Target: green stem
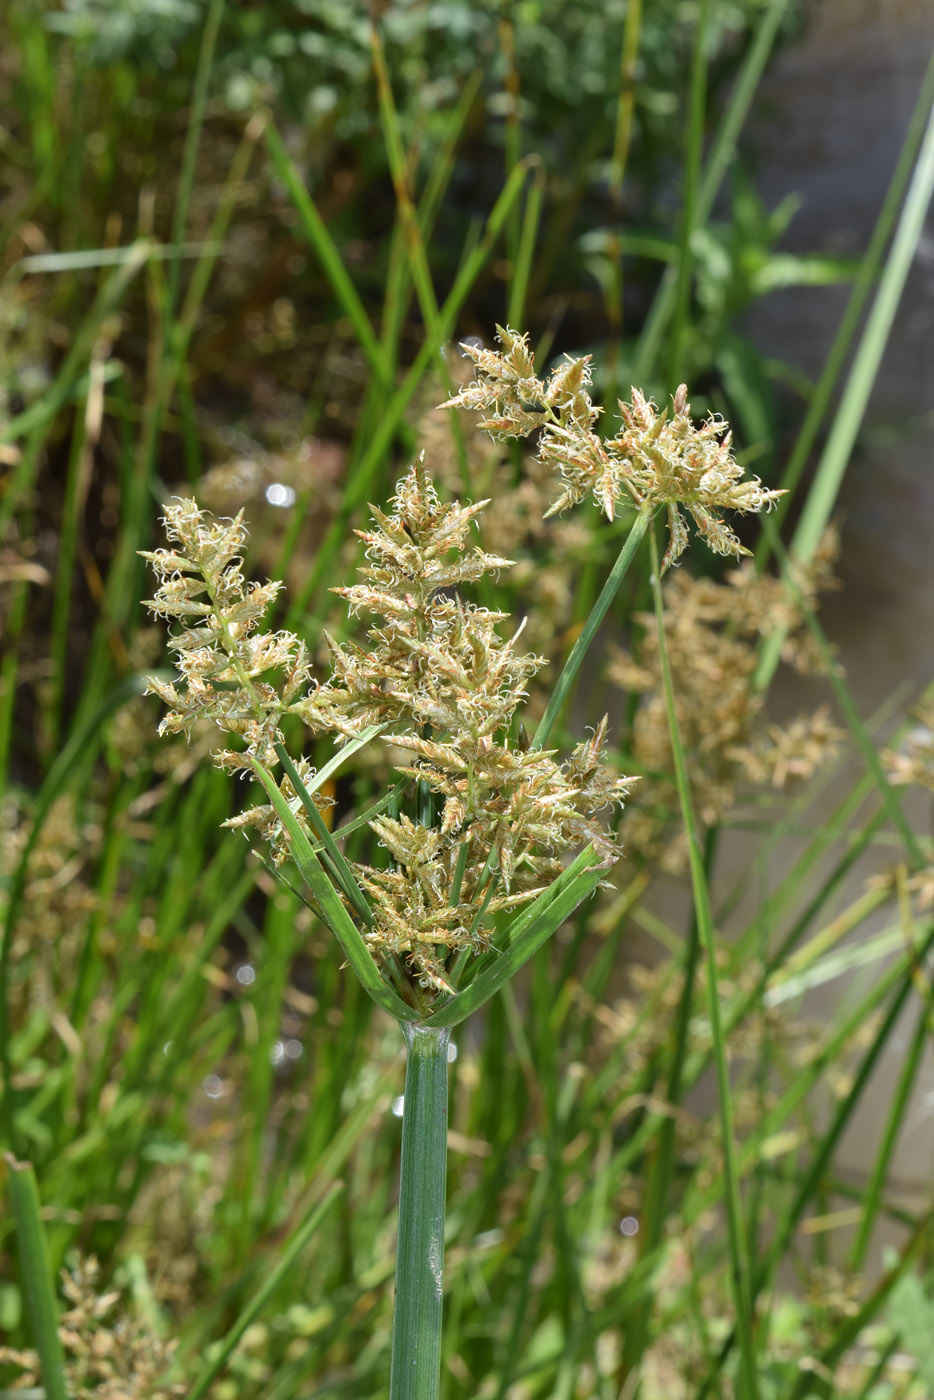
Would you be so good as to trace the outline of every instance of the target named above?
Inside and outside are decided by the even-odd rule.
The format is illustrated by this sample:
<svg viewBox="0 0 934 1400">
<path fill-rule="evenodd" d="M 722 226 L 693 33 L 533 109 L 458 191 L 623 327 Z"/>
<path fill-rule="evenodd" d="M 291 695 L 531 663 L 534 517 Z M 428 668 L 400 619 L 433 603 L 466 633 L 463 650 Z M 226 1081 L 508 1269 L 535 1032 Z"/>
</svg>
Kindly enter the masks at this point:
<svg viewBox="0 0 934 1400">
<path fill-rule="evenodd" d="M 676 783 L 688 847 L 688 855 L 699 940 L 707 964 L 708 1008 L 719 1101 L 723 1160 L 722 1189 L 727 1221 L 731 1279 L 737 1331 L 741 1348 L 738 1393 L 742 1400 L 759 1400 L 754 1341 L 751 1277 L 739 1184 L 739 1166 L 736 1147 L 727 1046 L 719 997 L 716 938 L 699 833 L 694 815 L 685 754 L 681 738 L 666 641 L 657 544 L 653 533 L 650 537 L 652 554 L 653 588 L 657 626 L 659 658 Z"/>
<path fill-rule="evenodd" d="M 424 1027 L 408 1023 L 402 1027 L 407 1047 L 400 1184 L 395 1306 L 393 1328 L 390 1400 L 438 1400 L 440 1375 L 447 1126 L 447 1076 L 449 1028 Z"/>
<path fill-rule="evenodd" d="M 694 230 L 702 161 L 707 82 L 707 67 L 705 45 L 709 6 L 707 0 L 700 0 L 691 71 L 690 87 L 685 124 L 685 150 L 682 216 L 680 234 L 674 314 L 670 346 L 669 381 L 672 391 L 683 378 L 683 347 L 689 319 L 693 264 L 691 247 Z"/>
<path fill-rule="evenodd" d="M 544 748 L 571 689 L 596 632 L 612 603 L 645 534 L 652 514 L 651 508 L 645 506 L 637 516 L 632 528 L 599 596 L 594 604 L 566 661 L 532 741 L 533 748 Z"/>
<path fill-rule="evenodd" d="M 47 1400 L 68 1400 L 61 1343 L 58 1334 L 58 1312 L 45 1233 L 41 1217 L 38 1190 L 32 1166 L 6 1154 L 5 1168 L 12 1212 L 16 1227 L 26 1308 L 40 1362 L 42 1383 Z"/>
</svg>

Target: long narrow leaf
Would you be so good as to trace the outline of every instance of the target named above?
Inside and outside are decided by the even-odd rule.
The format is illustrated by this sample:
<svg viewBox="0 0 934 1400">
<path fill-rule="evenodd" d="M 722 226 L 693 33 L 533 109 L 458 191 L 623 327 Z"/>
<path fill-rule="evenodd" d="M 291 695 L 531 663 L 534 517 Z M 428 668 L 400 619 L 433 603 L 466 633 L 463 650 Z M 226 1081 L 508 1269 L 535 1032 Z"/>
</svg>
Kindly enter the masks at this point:
<svg viewBox="0 0 934 1400">
<path fill-rule="evenodd" d="M 8 1187 L 16 1231 L 27 1312 L 40 1362 L 42 1380 L 47 1400 L 68 1400 L 62 1349 L 58 1334 L 58 1310 L 55 1299 L 45 1233 L 40 1214 L 39 1196 L 34 1173 L 30 1163 L 15 1160 L 12 1155 L 6 1154 L 5 1164 Z"/>
<path fill-rule="evenodd" d="M 382 977 L 365 941 L 351 918 L 314 852 L 307 837 L 280 791 L 274 778 L 262 765 L 254 761 L 254 772 L 264 787 L 289 839 L 291 856 L 312 894 L 324 920 L 338 941 L 354 971 L 367 992 L 382 1009 L 397 1020 L 416 1021 L 420 1019 L 418 1013 L 404 1002 Z"/>
<path fill-rule="evenodd" d="M 374 473 L 384 461 L 402 421 L 405 410 L 442 346 L 426 337 L 402 383 L 386 404 L 371 440 L 356 466 L 352 481 L 348 482 L 342 506 L 319 551 L 305 588 L 290 610 L 287 620 L 289 625 L 304 609 L 328 576 L 337 552 L 345 540 L 347 523 L 360 504 L 368 498 Z M 451 335 L 460 309 L 474 285 L 500 234 L 509 212 L 520 195 L 527 175 L 528 164 L 520 163 L 512 173 L 488 218 L 481 239 L 465 259 L 440 310 L 439 323 L 442 340 Z"/>
<path fill-rule="evenodd" d="M 787 491 L 772 514 L 763 520 L 764 527 L 755 551 L 757 570 L 765 567 L 823 422 L 863 310 L 876 279 L 914 163 L 934 94 L 934 58 L 932 54 L 889 186 L 832 345 L 778 485 Z"/>
<path fill-rule="evenodd" d="M 594 890 L 606 873 L 604 866 L 597 865 L 581 869 L 558 897 L 551 899 L 539 914 L 525 921 L 522 933 L 508 940 L 508 946 L 454 998 L 428 1019 L 427 1024 L 439 1027 L 457 1025 L 488 1001 L 554 933 L 586 896 Z M 593 858 L 593 850 L 589 847 L 577 861 Z"/>
<path fill-rule="evenodd" d="M 934 104 L 883 276 L 848 376 L 847 382 L 788 554 L 800 565 L 808 563 L 813 557 L 832 512 L 883 355 L 918 243 L 923 233 L 925 217 L 934 191 Z M 757 689 L 766 690 L 780 659 L 787 629 L 783 627 L 771 632 L 764 642 L 755 678 Z"/>
<path fill-rule="evenodd" d="M 367 924 L 372 925 L 373 915 L 368 902 L 343 854 L 335 842 L 311 796 L 312 792 L 319 789 L 339 768 L 346 759 L 361 748 L 380 732 L 382 726 L 371 726 L 334 756 L 316 775 L 310 787 L 302 781 L 283 743 L 276 742 L 275 749 L 281 763 L 308 816 L 326 859 L 341 889 Z"/>
<path fill-rule="evenodd" d="M 335 1182 L 320 1202 L 316 1204 L 278 1255 L 277 1259 L 259 1287 L 251 1297 L 222 1341 L 216 1353 L 199 1373 L 187 1396 L 187 1400 L 202 1400 L 212 1383 L 225 1367 L 248 1328 L 260 1314 L 270 1298 L 298 1261 L 305 1247 L 321 1225 L 344 1188 L 343 1182 Z"/>
<path fill-rule="evenodd" d="M 658 550 L 654 532 L 650 532 L 652 575 L 660 663 L 676 781 L 688 848 L 695 917 L 707 967 L 708 1008 L 712 1034 L 714 1062 L 717 1076 L 724 1170 L 723 1190 L 727 1220 L 731 1264 L 730 1275 L 741 1350 L 742 1393 L 750 1400 L 757 1400 L 758 1388 L 752 1330 L 752 1300 L 751 1277 L 740 1195 L 733 1123 L 730 1076 L 719 998 L 715 932 L 707 881 L 703 865 L 700 839 L 695 821 L 685 756 L 680 734 L 666 640 Z"/>
<path fill-rule="evenodd" d="M 300 219 L 302 227 L 322 266 L 335 294 L 352 325 L 358 341 L 373 371 L 386 389 L 392 389 L 392 377 L 383 347 L 376 336 L 362 302 L 344 266 L 338 250 L 302 180 L 275 125 L 270 121 L 264 133 L 267 146 L 274 168 L 284 183 Z"/>
</svg>

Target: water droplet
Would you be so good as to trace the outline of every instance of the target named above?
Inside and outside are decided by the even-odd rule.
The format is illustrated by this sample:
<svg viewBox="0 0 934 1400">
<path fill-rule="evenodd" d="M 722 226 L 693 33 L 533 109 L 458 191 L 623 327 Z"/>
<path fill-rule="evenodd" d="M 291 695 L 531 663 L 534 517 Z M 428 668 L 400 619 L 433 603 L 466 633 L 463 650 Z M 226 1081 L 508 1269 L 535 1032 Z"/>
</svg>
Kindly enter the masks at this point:
<svg viewBox="0 0 934 1400">
<path fill-rule="evenodd" d="M 621 1233 L 625 1236 L 629 1237 L 633 1236 L 638 1232 L 639 1226 L 638 1220 L 632 1216 L 626 1216 L 620 1221 L 619 1228 Z"/>
<path fill-rule="evenodd" d="M 458 1050 L 457 1045 L 453 1042 L 449 1042 L 447 1050 L 447 1059 L 448 1063 L 453 1063 L 458 1058 Z"/>
<path fill-rule="evenodd" d="M 287 1058 L 293 1061 L 299 1059 L 303 1052 L 303 1048 L 301 1043 L 298 1039 L 293 1037 L 286 1040 L 284 1044 L 284 1051 Z"/>
<path fill-rule="evenodd" d="M 281 508 L 287 508 L 292 506 L 296 499 L 296 491 L 290 486 L 280 482 L 275 482 L 268 485 L 265 492 L 265 498 L 270 505 Z"/>
<path fill-rule="evenodd" d="M 392 1101 L 391 1107 L 391 1111 L 394 1116 L 402 1118 L 404 1110 L 404 1096 L 400 1095 L 395 1097 Z"/>
<path fill-rule="evenodd" d="M 276 1040 L 270 1050 L 270 1061 L 275 1066 L 280 1065 L 286 1057 L 286 1052 L 284 1043 L 280 1040 Z"/>
<path fill-rule="evenodd" d="M 220 1098 L 223 1092 L 223 1083 L 219 1076 L 215 1074 L 209 1074 L 203 1081 L 202 1087 L 205 1093 L 209 1098 L 214 1099 Z"/>
<path fill-rule="evenodd" d="M 173 1046 L 173 1041 L 168 1039 L 163 1046 L 163 1054 L 167 1057 Z"/>
<path fill-rule="evenodd" d="M 249 986 L 255 981 L 256 975 L 255 969 L 250 963 L 245 963 L 238 966 L 235 971 L 235 977 L 237 982 L 244 986 Z"/>
<path fill-rule="evenodd" d="M 467 351 L 464 347 L 469 347 L 478 351 L 483 349 L 483 342 L 481 338 L 477 336 L 466 336 L 460 343 L 462 357 L 467 358 Z"/>
</svg>

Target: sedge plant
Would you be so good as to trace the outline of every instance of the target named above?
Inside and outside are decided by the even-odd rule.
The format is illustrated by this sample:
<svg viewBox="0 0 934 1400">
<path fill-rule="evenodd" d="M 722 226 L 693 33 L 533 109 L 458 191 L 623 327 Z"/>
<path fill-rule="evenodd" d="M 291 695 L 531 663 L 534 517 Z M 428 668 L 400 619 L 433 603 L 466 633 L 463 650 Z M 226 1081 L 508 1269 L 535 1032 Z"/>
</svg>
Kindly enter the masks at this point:
<svg viewBox="0 0 934 1400">
<path fill-rule="evenodd" d="M 683 385 L 663 412 L 635 390 L 616 437 L 604 441 L 594 430 L 599 411 L 588 396 L 589 360 L 568 360 L 543 381 L 537 377 L 526 337 L 500 329 L 503 352 L 475 351 L 477 378 L 448 405 L 481 409 L 488 432 L 518 438 L 539 430 L 538 453 L 561 477 L 561 492 L 548 514 L 570 508 L 591 493 L 611 518 L 625 507 L 636 511 L 625 545 L 561 673 L 531 740 L 520 718 L 520 705 L 543 660 L 522 650 L 522 625 L 505 637 L 507 616 L 468 600 L 463 591 L 512 564 L 472 542 L 475 521 L 489 503 L 444 502 L 420 458 L 401 478 L 387 512 L 373 506 L 358 582 L 334 589 L 354 614 L 372 619 L 364 642 L 328 640 L 329 673 L 315 678 L 308 644 L 291 631 L 264 632 L 262 622 L 282 584 L 249 582 L 243 577 L 244 522 L 212 520 L 190 499 L 174 499 L 165 509 L 168 548 L 146 553 L 160 581 L 150 609 L 181 628 L 170 638 L 180 676 L 173 682 L 153 677 L 148 688 L 168 705 L 161 732 L 187 734 L 206 719 L 235 741 L 215 754 L 218 765 L 257 780 L 266 798 L 225 823 L 265 842 L 271 869 L 298 868 L 308 902 L 335 938 L 369 995 L 402 1029 L 407 1047 L 390 1396 L 395 1400 L 431 1400 L 439 1394 L 447 1125 L 447 1069 L 450 1029 L 484 1006 L 605 879 L 619 855 L 618 839 L 598 814 L 623 804 L 631 781 L 603 763 L 607 719 L 562 762 L 547 744 L 591 641 L 658 509 L 666 510 L 670 543 L 661 570 L 676 562 L 687 544 L 686 509 L 709 546 L 726 555 L 747 552 L 719 510 L 757 511 L 778 494 L 744 478 L 721 420 L 694 424 Z M 382 854 L 370 863 L 348 859 L 330 828 L 325 782 L 360 749 L 375 742 L 387 747 L 399 781 L 344 830 L 368 824 Z M 298 724 L 336 744 L 335 756 L 317 772 L 285 743 Z"/>
</svg>

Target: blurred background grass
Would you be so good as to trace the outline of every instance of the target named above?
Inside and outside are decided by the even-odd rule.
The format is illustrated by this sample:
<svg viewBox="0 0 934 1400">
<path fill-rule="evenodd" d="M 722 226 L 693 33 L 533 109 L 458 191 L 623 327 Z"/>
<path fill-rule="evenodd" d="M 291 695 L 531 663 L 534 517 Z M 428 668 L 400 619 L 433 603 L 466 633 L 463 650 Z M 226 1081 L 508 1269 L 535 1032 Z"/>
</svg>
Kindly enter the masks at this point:
<svg viewBox="0 0 934 1400">
<path fill-rule="evenodd" d="M 247 507 L 256 574 L 288 577 L 287 616 L 321 657 L 321 628 L 347 629 L 326 591 L 355 565 L 350 532 L 422 445 L 448 491 L 494 496 L 489 541 L 519 562 L 485 602 L 530 615 L 530 646 L 562 658 L 618 549 L 620 527 L 589 516 L 540 527 L 548 483 L 434 406 L 467 371 L 455 342 L 506 321 L 530 331 L 540 359 L 593 352 L 599 400 L 637 385 L 661 401 L 685 378 L 696 410 L 729 417 L 744 461 L 770 485 L 794 485 L 782 534 L 807 559 L 834 509 L 927 207 L 932 77 L 919 62 L 873 210 L 851 242 L 802 241 L 756 160 L 784 79 L 827 32 L 790 0 L 539 3 L 223 4 L 220 0 L 9 2 L 3 19 L 0 220 L 0 742 L 4 1144 L 35 1168 L 49 1280 L 71 1268 L 69 1375 L 74 1394 L 154 1396 L 200 1381 L 213 1397 L 376 1396 L 386 1388 L 402 1046 L 334 956 L 323 929 L 220 824 L 244 795 L 209 764 L 210 734 L 192 748 L 155 740 L 156 704 L 138 694 L 163 645 L 138 601 L 152 590 L 135 552 L 158 541 L 159 503 L 181 488 L 221 515 Z M 824 700 L 853 740 L 843 756 L 769 734 L 748 667 L 743 739 L 784 751 L 804 781 L 791 790 L 749 782 L 721 743 L 709 664 L 755 605 L 754 583 L 721 585 L 700 553 L 686 567 L 734 599 L 721 627 L 687 634 L 675 682 L 697 722 L 688 766 L 700 790 L 732 1063 L 743 1202 L 760 1317 L 756 1341 L 761 1395 L 927 1396 L 932 1380 L 929 1189 L 896 1189 L 895 1152 L 927 1107 L 930 912 L 929 714 L 912 718 L 926 648 L 889 653 L 864 698 L 824 679 L 781 683 L 772 718 Z M 610 716 L 621 767 L 647 778 L 614 891 L 539 955 L 526 982 L 460 1035 L 453 1064 L 444 1394 L 454 1397 L 731 1396 L 736 1365 L 705 1007 L 696 926 L 686 907 L 670 756 L 651 737 L 652 689 L 594 668 L 570 729 Z M 0 1336 L 16 1347 L 40 1346 L 22 1292 L 38 1265 L 27 1190 L 8 1167 L 12 1214 L 0 1224 Z M 648 568 L 631 581 L 608 636 L 652 672 L 633 614 L 649 606 Z M 807 317 L 772 337 L 777 294 L 827 306 L 825 354 Z M 336 789 L 338 825 L 371 800 L 385 774 L 371 763 Z M 893 421 L 860 436 L 857 464 L 883 433 L 893 463 L 917 417 L 899 401 Z M 842 1151 L 886 1064 L 889 1084 L 857 1160 Z M 781 550 L 748 531 L 763 570 Z M 4 1379 L 34 1384 L 28 1362 L 8 1362 Z M 924 35 L 909 6 L 893 23 Z M 846 589 L 828 614 L 845 628 Z M 806 92 L 823 81 L 803 60 Z M 691 600 L 672 593 L 672 623 Z"/>
</svg>

